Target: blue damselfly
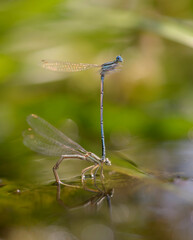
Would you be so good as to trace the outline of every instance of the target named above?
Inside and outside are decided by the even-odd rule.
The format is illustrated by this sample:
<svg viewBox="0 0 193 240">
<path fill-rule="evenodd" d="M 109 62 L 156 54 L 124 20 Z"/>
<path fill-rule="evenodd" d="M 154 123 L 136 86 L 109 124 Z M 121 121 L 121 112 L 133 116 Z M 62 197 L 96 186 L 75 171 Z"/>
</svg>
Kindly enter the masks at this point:
<svg viewBox="0 0 193 240">
<path fill-rule="evenodd" d="M 102 160 L 104 161 L 106 158 L 106 152 L 104 135 L 103 116 L 103 106 L 104 86 L 104 76 L 108 73 L 113 71 L 116 70 L 120 62 L 123 62 L 123 60 L 121 56 L 117 56 L 115 60 L 113 61 L 108 62 L 101 65 L 94 64 L 78 63 L 73 63 L 57 61 L 50 61 L 44 60 L 42 61 L 44 69 L 45 68 L 53 71 L 68 72 L 74 72 L 86 70 L 93 68 L 98 68 L 100 69 L 101 81 L 100 103 L 100 119 L 101 131 L 102 151 Z"/>
</svg>

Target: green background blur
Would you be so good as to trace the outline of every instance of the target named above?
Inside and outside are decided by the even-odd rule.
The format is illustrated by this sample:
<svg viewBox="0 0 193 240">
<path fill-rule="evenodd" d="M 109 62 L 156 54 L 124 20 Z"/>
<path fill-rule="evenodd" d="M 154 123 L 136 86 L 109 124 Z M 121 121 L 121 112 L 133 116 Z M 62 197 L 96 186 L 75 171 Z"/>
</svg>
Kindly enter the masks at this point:
<svg viewBox="0 0 193 240">
<path fill-rule="evenodd" d="M 42 68 L 41 63 L 42 59 L 101 64 L 108 61 L 114 60 L 116 56 L 121 54 L 124 60 L 121 71 L 108 75 L 105 80 L 104 115 L 104 127 L 108 154 L 115 149 L 128 147 L 127 139 L 132 137 L 157 142 L 173 141 L 191 138 L 193 125 L 193 25 L 192 21 L 193 5 L 192 0 L 165 1 L 137 1 L 113 0 L 71 1 L 59 0 L 41 1 L 37 0 L 31 1 L 27 0 L 13 1 L 1 0 L 0 5 L 0 163 L 0 178 L 34 181 L 34 177 L 46 164 L 41 165 L 41 161 L 34 163 L 38 156 L 22 145 L 22 131 L 27 129 L 26 116 L 32 113 L 39 115 L 67 134 L 86 148 L 100 155 L 101 151 L 99 115 L 100 83 L 100 74 L 95 70 L 69 74 L 51 72 Z M 47 163 L 49 167 L 53 165 L 54 161 Z M 51 169 L 49 176 L 53 179 Z"/>
</svg>

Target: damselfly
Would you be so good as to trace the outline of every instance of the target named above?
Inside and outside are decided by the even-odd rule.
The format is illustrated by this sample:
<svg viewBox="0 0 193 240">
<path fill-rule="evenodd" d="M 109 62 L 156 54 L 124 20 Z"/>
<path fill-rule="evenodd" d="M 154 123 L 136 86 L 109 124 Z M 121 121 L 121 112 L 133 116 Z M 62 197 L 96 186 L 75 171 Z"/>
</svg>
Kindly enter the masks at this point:
<svg viewBox="0 0 193 240">
<path fill-rule="evenodd" d="M 69 72 L 74 72 L 86 70 L 93 68 L 100 68 L 101 82 L 100 104 L 100 119 L 101 131 L 102 151 L 102 161 L 105 161 L 106 157 L 106 152 L 104 135 L 103 116 L 103 106 L 104 86 L 104 77 L 106 73 L 114 71 L 116 69 L 120 62 L 123 62 L 123 60 L 121 56 L 117 56 L 115 60 L 113 61 L 108 62 L 101 65 L 93 64 L 78 63 L 78 64 L 66 62 L 54 61 L 49 61 L 43 60 L 43 67 L 50 70 L 54 71 Z"/>
<path fill-rule="evenodd" d="M 86 168 L 82 170 L 82 176 L 81 174 L 82 184 L 85 178 L 86 171 L 91 170 L 91 175 L 94 179 L 97 172 L 103 161 L 107 165 L 111 165 L 110 159 L 106 158 L 103 160 L 93 153 L 87 151 L 80 145 L 69 138 L 60 131 L 54 127 L 46 121 L 33 113 L 27 117 L 27 122 L 32 127 L 23 132 L 24 144 L 32 150 L 45 155 L 52 156 L 60 156 L 60 158 L 54 166 L 53 169 L 54 175 L 57 183 L 69 186 L 70 185 L 64 183 L 60 181 L 59 176 L 57 170 L 62 161 L 68 159 L 78 159 L 87 161 L 93 163 L 93 165 Z"/>
</svg>

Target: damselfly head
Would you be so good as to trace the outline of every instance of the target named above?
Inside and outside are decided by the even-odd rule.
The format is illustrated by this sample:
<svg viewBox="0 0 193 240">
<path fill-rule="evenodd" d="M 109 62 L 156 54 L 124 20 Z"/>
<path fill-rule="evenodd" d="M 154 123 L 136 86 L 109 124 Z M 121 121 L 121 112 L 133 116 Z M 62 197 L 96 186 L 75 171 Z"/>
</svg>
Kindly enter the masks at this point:
<svg viewBox="0 0 193 240">
<path fill-rule="evenodd" d="M 111 161 L 107 158 L 105 158 L 104 161 L 105 164 L 109 166 L 111 166 Z"/>
<path fill-rule="evenodd" d="M 117 56 L 116 58 L 116 62 L 123 62 L 123 58 L 121 56 Z"/>
</svg>

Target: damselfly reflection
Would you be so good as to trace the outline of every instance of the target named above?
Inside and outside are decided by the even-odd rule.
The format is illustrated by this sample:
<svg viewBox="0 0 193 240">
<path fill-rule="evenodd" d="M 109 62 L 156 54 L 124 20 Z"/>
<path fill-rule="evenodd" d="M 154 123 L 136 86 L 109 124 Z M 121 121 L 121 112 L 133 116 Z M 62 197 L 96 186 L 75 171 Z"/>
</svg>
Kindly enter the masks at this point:
<svg viewBox="0 0 193 240">
<path fill-rule="evenodd" d="M 117 56 L 115 60 L 113 61 L 108 62 L 101 65 L 95 64 L 77 63 L 73 63 L 57 61 L 52 61 L 42 60 L 43 66 L 45 68 L 53 71 L 68 72 L 74 72 L 86 70 L 94 68 L 98 68 L 100 69 L 101 81 L 101 91 L 100 96 L 101 94 L 100 101 L 100 118 L 101 132 L 102 152 L 102 159 L 104 163 L 106 156 L 105 142 L 104 135 L 103 116 L 103 105 L 104 85 L 104 76 L 108 73 L 116 70 L 120 63 L 121 62 L 123 62 L 123 60 L 121 56 Z"/>
<path fill-rule="evenodd" d="M 75 210 L 79 210 L 82 208 L 86 208 L 92 211 L 93 210 L 97 212 L 99 211 L 102 206 L 105 199 L 106 199 L 107 203 L 107 207 L 109 211 L 109 216 L 112 221 L 112 211 L 111 198 L 112 198 L 114 193 L 114 189 L 112 188 L 106 188 L 105 185 L 102 184 L 102 189 L 96 188 L 95 184 L 93 187 L 95 188 L 84 189 L 84 191 L 88 191 L 94 194 L 88 199 L 82 202 L 83 197 L 83 193 L 80 194 L 81 198 L 80 199 L 80 203 L 76 204 L 73 203 L 73 200 L 75 200 L 74 198 L 71 202 L 71 203 L 73 206 L 74 207 L 69 207 L 69 204 L 66 204 L 65 201 L 65 194 L 64 196 L 63 193 L 61 197 L 61 190 L 60 185 L 57 186 L 57 194 L 56 198 L 58 202 L 62 207 L 75 211 Z"/>
<path fill-rule="evenodd" d="M 86 172 L 91 171 L 91 175 L 94 179 L 98 170 L 103 161 L 107 165 L 111 165 L 110 159 L 106 158 L 103 160 L 93 153 L 87 151 L 80 145 L 69 138 L 60 131 L 54 127 L 46 121 L 35 114 L 32 114 L 27 117 L 28 124 L 32 127 L 23 132 L 24 140 L 24 144 L 32 150 L 45 155 L 52 156 L 60 156 L 60 158 L 54 166 L 53 169 L 54 175 L 57 183 L 69 186 L 69 185 L 64 183 L 60 181 L 59 176 L 57 170 L 62 161 L 68 159 L 78 159 L 86 161 L 93 163 L 93 165 L 86 168 L 82 170 L 81 179 L 82 177 L 82 184 L 84 181 Z"/>
</svg>

